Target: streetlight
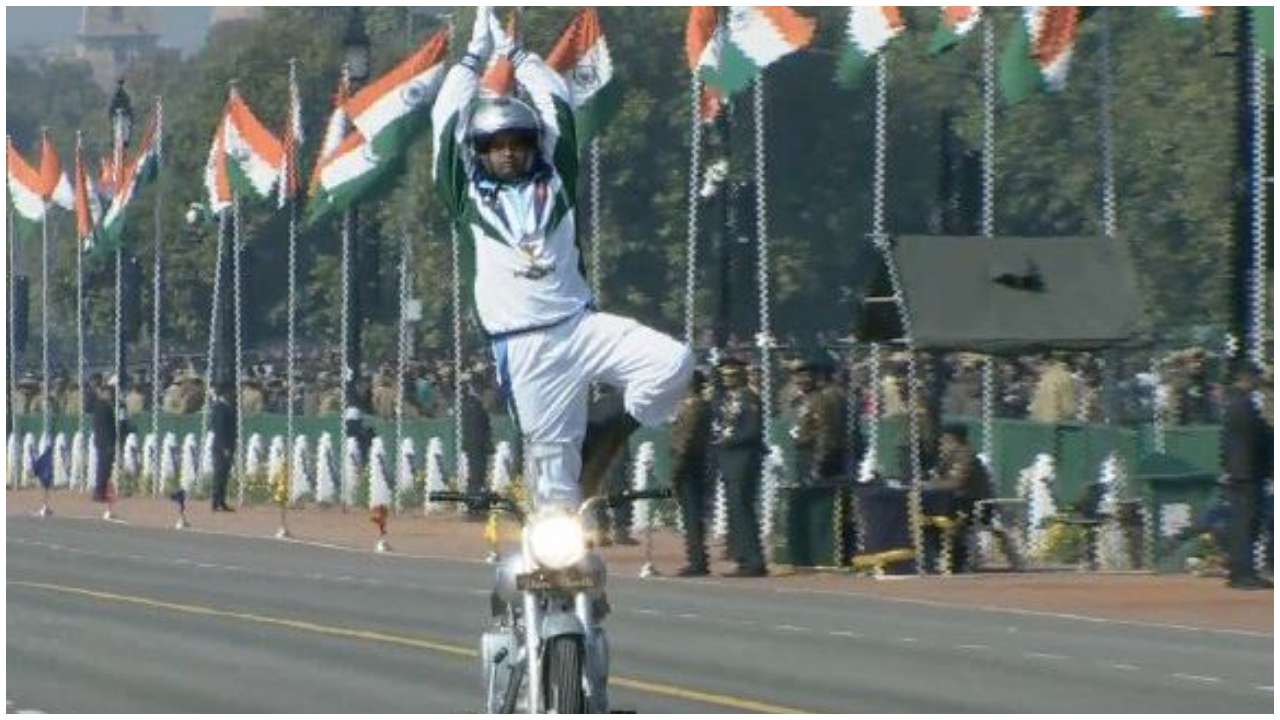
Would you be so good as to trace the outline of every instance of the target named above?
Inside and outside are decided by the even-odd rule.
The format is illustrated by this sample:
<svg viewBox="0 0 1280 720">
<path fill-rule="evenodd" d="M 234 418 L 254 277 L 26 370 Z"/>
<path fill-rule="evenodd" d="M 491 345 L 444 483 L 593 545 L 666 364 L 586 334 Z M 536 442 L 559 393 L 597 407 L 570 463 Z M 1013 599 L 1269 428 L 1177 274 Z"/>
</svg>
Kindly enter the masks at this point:
<svg viewBox="0 0 1280 720">
<path fill-rule="evenodd" d="M 343 393 L 344 436 L 358 438 L 362 457 L 368 449 L 363 446 L 363 424 L 359 414 L 360 400 L 357 389 L 361 366 L 362 304 L 360 300 L 360 244 L 358 240 L 358 210 L 354 203 L 343 215 L 343 244 L 344 302 Z M 363 14 L 359 6 L 351 9 L 343 39 L 345 72 L 353 93 L 369 79 L 370 71 L 371 42 L 365 30 Z M 344 483 L 353 481 L 344 477 Z"/>
<path fill-rule="evenodd" d="M 116 470 L 120 467 L 123 438 L 119 430 L 122 420 L 125 392 L 127 385 L 126 360 L 126 340 L 124 330 L 122 307 L 124 284 L 123 244 L 119 243 L 115 251 L 116 269 L 115 292 L 116 301 L 115 314 L 115 358 L 116 370 L 115 395 L 112 409 L 116 435 L 114 454 Z M 110 102 L 108 110 L 113 133 L 113 169 L 114 191 L 119 192 L 123 176 L 125 150 L 129 145 L 133 129 L 133 112 L 130 98 L 124 87 L 124 77 L 118 80 L 116 90 Z M 103 519 L 109 519 L 113 516 L 109 498 L 108 506 Z"/>
<path fill-rule="evenodd" d="M 347 28 L 343 38 L 344 48 L 344 58 L 349 78 L 354 86 L 358 86 L 369 78 L 371 47 L 370 40 L 365 30 L 362 10 L 358 7 L 354 7 L 351 11 Z"/>
</svg>

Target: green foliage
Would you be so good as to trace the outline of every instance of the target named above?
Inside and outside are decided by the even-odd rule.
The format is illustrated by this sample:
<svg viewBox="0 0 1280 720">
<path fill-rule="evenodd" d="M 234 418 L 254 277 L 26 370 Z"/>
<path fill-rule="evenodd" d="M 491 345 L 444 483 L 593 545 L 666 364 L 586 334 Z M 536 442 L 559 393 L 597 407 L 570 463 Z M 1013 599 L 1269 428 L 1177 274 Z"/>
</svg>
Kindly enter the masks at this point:
<svg viewBox="0 0 1280 720">
<path fill-rule="evenodd" d="M 1156 8 L 1111 9 L 1115 66 L 1115 143 L 1120 234 L 1132 245 L 1154 321 L 1163 332 L 1227 322 L 1232 230 L 1235 89 L 1233 61 L 1213 56 L 1227 34 L 1162 21 Z M 232 79 L 269 128 L 282 127 L 289 58 L 296 58 L 303 99 L 307 173 L 332 102 L 348 15 L 345 8 L 268 8 L 262 20 L 216 27 L 201 50 L 185 60 L 140 69 L 127 80 L 140 127 L 156 94 L 165 97 L 165 159 L 160 182 L 144 190 L 130 215 L 126 241 L 146 269 L 143 316 L 150 333 L 155 207 L 164 262 L 165 344 L 202 352 L 207 338 L 216 229 L 188 227 L 182 217 L 189 202 L 204 201 L 203 172 L 211 136 Z M 873 75 L 846 91 L 831 82 L 842 39 L 844 8 L 805 9 L 819 20 L 815 48 L 784 59 L 766 73 L 769 234 L 773 263 L 774 325 L 780 334 L 846 333 L 851 312 L 849 243 L 871 229 Z M 682 327 L 689 127 L 688 73 L 682 52 L 686 8 L 617 6 L 600 10 L 624 96 L 619 113 L 601 138 L 603 307 L 674 332 Z M 996 230 L 1003 235 L 1100 233 L 1097 16 L 1084 23 L 1066 91 L 1000 109 L 996 123 Z M 889 47 L 887 223 L 891 233 L 939 233 L 939 126 L 943 109 L 955 111 L 959 135 L 970 150 L 981 148 L 980 37 L 975 34 L 941 57 L 927 53 L 937 11 L 910 7 L 907 33 Z M 358 241 L 369 265 L 367 363 L 394 359 L 399 263 L 403 239 L 412 250 L 413 296 L 423 299 L 424 320 L 414 326 L 417 347 L 440 353 L 447 347 L 451 324 L 449 227 L 430 185 L 430 142 L 425 136 L 407 151 L 406 170 L 382 200 L 362 206 Z M 94 166 L 107 149 L 107 95 L 94 86 L 84 63 L 39 64 L 12 57 L 7 69 L 9 133 L 30 154 L 42 124 L 49 126 L 68 165 L 78 127 Z M 246 347 L 282 338 L 285 331 L 287 221 L 271 202 L 244 200 Z M 300 230 L 299 241 L 300 326 L 303 343 L 334 345 L 338 338 L 341 293 L 339 224 L 332 219 Z M 441 12 L 381 6 L 365 12 L 377 74 L 444 25 Z M 53 224 L 53 316 L 61 328 L 73 328 L 75 258 L 71 217 L 59 212 Z M 574 13 L 573 7 L 527 8 L 523 21 L 526 46 L 545 53 Z M 110 336 L 114 267 L 89 267 L 89 332 Z M 748 178 L 753 164 L 750 92 L 734 101 L 732 174 Z M 754 250 L 742 245 L 745 257 L 734 268 L 734 296 L 744 335 L 754 332 Z M 696 305 L 701 328 L 714 310 L 714 266 L 704 234 Z M 999 44 L 1003 48 L 1017 10 L 996 8 Z M 460 55 L 473 10 L 462 8 L 451 55 Z M 29 234 L 18 247 L 29 270 L 39 247 Z M 702 207 L 703 228 L 715 227 L 719 210 Z M 584 248 L 588 247 L 586 201 L 578 214 Z M 464 289 L 464 315 L 470 316 L 469 288 Z"/>
</svg>

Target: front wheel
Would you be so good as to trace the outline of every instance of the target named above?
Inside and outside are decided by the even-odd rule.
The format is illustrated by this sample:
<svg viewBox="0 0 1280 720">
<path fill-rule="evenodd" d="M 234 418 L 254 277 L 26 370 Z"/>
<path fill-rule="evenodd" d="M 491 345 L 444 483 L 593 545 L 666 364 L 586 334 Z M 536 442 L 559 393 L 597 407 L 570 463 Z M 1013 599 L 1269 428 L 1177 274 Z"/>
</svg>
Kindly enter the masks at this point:
<svg viewBox="0 0 1280 720">
<path fill-rule="evenodd" d="M 570 635 L 553 637 L 549 640 L 546 652 L 545 696 L 548 709 L 559 714 L 583 714 L 585 710 L 585 698 L 582 687 L 583 647 L 581 638 Z"/>
</svg>

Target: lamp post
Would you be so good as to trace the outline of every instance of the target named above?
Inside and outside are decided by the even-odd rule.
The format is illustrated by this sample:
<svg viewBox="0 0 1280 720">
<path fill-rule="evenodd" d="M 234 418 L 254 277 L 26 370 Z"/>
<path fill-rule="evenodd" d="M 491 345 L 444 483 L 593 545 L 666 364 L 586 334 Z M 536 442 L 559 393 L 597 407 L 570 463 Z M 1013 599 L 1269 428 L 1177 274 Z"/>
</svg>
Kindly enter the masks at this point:
<svg viewBox="0 0 1280 720">
<path fill-rule="evenodd" d="M 124 330 L 122 301 L 124 288 L 124 268 L 123 245 L 119 244 L 115 252 L 116 275 L 115 280 L 115 396 L 113 402 L 113 421 L 117 430 L 114 456 L 117 470 L 120 466 L 123 439 L 119 434 L 127 378 L 126 371 L 126 340 Z M 113 132 L 113 178 L 115 190 L 119 190 L 123 176 L 125 151 L 129 144 L 133 128 L 133 113 L 130 98 L 124 87 L 124 79 L 120 78 L 108 109 Z M 106 517 L 112 513 L 109 504 Z"/>
<path fill-rule="evenodd" d="M 360 297 L 360 254 L 358 210 L 354 204 L 342 214 L 343 286 L 343 375 L 344 433 L 346 437 L 359 437 L 362 426 L 359 414 L 353 411 L 359 409 L 358 385 L 361 367 L 362 304 Z M 365 30 L 363 14 L 359 6 L 351 9 L 347 28 L 343 38 L 345 71 L 353 94 L 369 78 L 371 47 L 370 40 Z"/>
</svg>

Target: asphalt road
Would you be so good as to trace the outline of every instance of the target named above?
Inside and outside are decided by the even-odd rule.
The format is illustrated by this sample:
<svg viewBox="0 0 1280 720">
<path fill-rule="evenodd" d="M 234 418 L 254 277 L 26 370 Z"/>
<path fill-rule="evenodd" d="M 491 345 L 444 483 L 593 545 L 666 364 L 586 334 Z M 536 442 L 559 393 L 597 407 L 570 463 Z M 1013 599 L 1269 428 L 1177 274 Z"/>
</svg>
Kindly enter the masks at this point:
<svg viewBox="0 0 1280 720">
<path fill-rule="evenodd" d="M 7 708 L 48 712 L 327 713 L 467 712 L 480 709 L 482 688 L 475 650 L 487 617 L 490 568 L 480 563 L 400 557 L 279 541 L 139 528 L 96 521 L 9 516 L 7 531 Z M 610 579 L 614 707 L 643 712 L 1271 712 L 1274 641 L 1269 634 L 1203 630 L 948 607 L 835 593 L 747 589 L 728 580 L 690 581 Z"/>
</svg>

